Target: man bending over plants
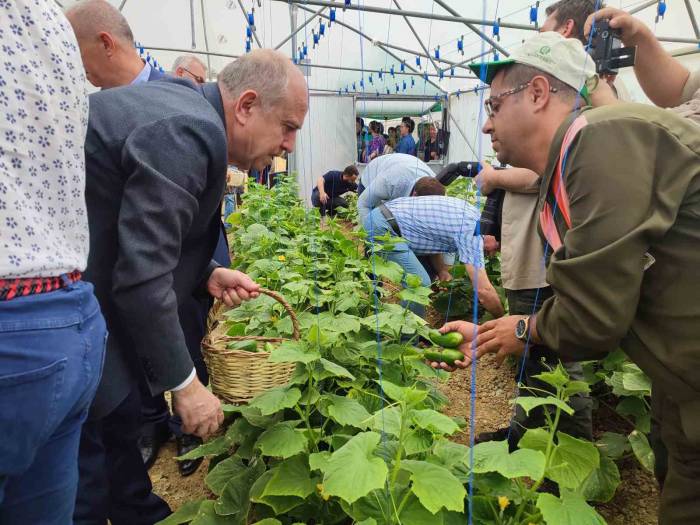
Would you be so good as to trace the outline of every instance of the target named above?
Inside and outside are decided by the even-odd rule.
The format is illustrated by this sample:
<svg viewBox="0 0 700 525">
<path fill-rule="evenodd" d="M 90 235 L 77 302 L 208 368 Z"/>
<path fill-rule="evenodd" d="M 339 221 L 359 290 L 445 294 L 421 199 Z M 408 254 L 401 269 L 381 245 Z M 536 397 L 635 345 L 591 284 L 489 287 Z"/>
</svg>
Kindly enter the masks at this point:
<svg viewBox="0 0 700 525">
<path fill-rule="evenodd" d="M 696 125 L 672 112 L 641 104 L 621 104 L 575 111 L 580 92 L 594 75 L 594 66 L 578 41 L 545 32 L 528 41 L 506 61 L 487 64 L 487 81 L 491 86 L 491 96 L 485 101 L 489 117 L 483 130 L 490 135 L 499 161 L 536 171 L 543 179 L 540 194 L 540 232 L 550 257 L 546 278 L 555 293 L 534 316 L 507 316 L 481 325 L 476 340 L 476 357 L 495 352 L 499 363 L 508 355 L 522 355 L 527 343 L 543 344 L 559 353 L 562 359 L 585 360 L 619 347 L 653 380 L 652 411 L 660 425 L 662 446 L 655 450 L 658 465 L 668 453 L 668 470 L 662 489 L 659 515 L 661 525 L 700 523 L 700 418 L 700 376 L 696 373 L 700 363 L 700 282 L 696 273 L 700 263 L 700 145 Z M 472 340 L 474 325 L 461 321 L 446 325 L 441 331 L 459 331 Z M 472 358 L 468 356 L 457 366 L 468 366 Z M 460 349 L 467 355 L 470 345 L 466 342 Z"/>
</svg>

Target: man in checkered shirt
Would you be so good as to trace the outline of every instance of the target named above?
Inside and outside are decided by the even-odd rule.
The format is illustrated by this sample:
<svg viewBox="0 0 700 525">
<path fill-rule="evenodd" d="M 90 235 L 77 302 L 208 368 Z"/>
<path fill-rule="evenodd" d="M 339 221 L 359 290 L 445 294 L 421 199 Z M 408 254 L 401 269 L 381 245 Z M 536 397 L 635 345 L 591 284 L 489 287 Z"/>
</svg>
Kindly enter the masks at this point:
<svg viewBox="0 0 700 525">
<path fill-rule="evenodd" d="M 373 210 L 364 221 L 364 226 L 369 235 L 369 239 L 372 243 L 376 237 L 388 234 L 401 237 L 405 242 L 399 242 L 386 254 L 386 258 L 397 263 L 403 267 L 406 273 L 418 275 L 421 279 L 423 286 L 430 286 L 430 277 L 416 255 L 437 255 L 431 259 L 437 262 L 443 253 L 456 253 L 460 262 L 464 264 L 468 275 L 478 292 L 479 302 L 495 317 L 500 317 L 505 313 L 496 290 L 490 282 L 484 268 L 483 242 L 481 237 L 475 235 L 475 230 L 480 214 L 478 209 L 461 199 L 444 196 L 420 196 L 399 198 L 383 204 Z M 424 307 L 411 302 L 410 309 L 418 315 L 424 316 Z"/>
</svg>

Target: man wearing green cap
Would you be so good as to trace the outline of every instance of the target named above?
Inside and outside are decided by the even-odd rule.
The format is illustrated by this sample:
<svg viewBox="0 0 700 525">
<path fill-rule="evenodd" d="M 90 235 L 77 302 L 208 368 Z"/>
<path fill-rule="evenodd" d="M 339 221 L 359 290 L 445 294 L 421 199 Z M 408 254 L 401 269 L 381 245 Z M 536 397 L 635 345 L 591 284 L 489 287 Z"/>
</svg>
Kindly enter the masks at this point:
<svg viewBox="0 0 700 525">
<path fill-rule="evenodd" d="M 665 525 L 700 523 L 700 374 L 700 280 L 697 276 L 700 260 L 700 140 L 696 125 L 668 111 L 640 104 L 621 104 L 577 111 L 579 92 L 593 87 L 593 64 L 579 42 L 544 32 L 525 43 L 508 61 L 487 64 L 487 82 L 491 84 L 491 95 L 485 103 L 489 117 L 484 127 L 500 161 L 535 171 L 543 176 L 539 207 L 540 231 L 550 257 L 546 278 L 555 293 L 535 316 L 507 316 L 481 325 L 476 342 L 478 356 L 495 352 L 500 363 L 507 355 L 523 353 L 527 341 L 557 350 L 563 359 L 585 360 L 620 347 L 653 379 L 653 408 L 661 426 L 662 441 L 668 450 L 668 471 L 661 495 L 660 524 Z M 473 326 L 465 322 L 449 323 L 443 330 L 458 329 L 471 339 Z M 469 343 L 462 346 L 468 355 Z"/>
</svg>

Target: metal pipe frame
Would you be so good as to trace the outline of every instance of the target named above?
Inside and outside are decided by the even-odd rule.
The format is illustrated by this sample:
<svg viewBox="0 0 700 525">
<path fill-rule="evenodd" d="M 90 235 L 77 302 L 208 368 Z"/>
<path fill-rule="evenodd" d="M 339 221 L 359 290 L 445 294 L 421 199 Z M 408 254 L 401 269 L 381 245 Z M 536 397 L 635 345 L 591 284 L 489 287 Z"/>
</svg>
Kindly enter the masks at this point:
<svg viewBox="0 0 700 525">
<path fill-rule="evenodd" d="M 127 1 L 128 0 L 122 0 L 118 8 L 119 11 L 121 12 L 123 9 Z"/>
<path fill-rule="evenodd" d="M 241 9 L 242 14 L 246 22 L 246 26 L 249 26 L 246 11 L 242 2 L 242 0 L 238 0 L 238 3 Z M 250 26 L 254 38 L 259 48 L 263 47 L 257 35 L 257 34 L 256 30 L 254 26 Z"/>
<path fill-rule="evenodd" d="M 312 22 L 315 18 L 322 14 L 322 13 L 327 8 L 323 7 L 315 12 L 313 16 L 309 18 L 302 24 L 293 30 L 287 37 L 277 44 L 274 48 L 276 50 L 280 49 L 281 47 L 291 39 L 301 30 L 307 25 Z"/>
<path fill-rule="evenodd" d="M 423 57 L 430 59 L 430 56 L 420 52 L 393 44 L 386 42 L 372 40 L 373 43 L 377 44 L 381 44 L 382 46 L 415 55 Z M 445 59 L 435 59 L 439 62 L 448 64 L 451 66 L 457 67 L 458 63 Z M 464 69 L 469 69 L 463 66 L 459 66 Z"/>
<path fill-rule="evenodd" d="M 500 52 L 505 56 L 509 56 L 508 50 L 506 50 L 480 30 L 478 27 L 473 24 L 469 23 L 464 23 L 467 27 Z M 455 16 L 460 16 L 458 12 L 441 0 L 433 0 L 449 13 Z"/>
<path fill-rule="evenodd" d="M 446 100 L 446 96 L 442 95 L 437 95 L 437 101 L 436 96 L 420 95 L 402 95 L 398 94 L 384 95 L 381 94 L 377 95 L 373 93 L 354 91 L 350 91 L 346 94 L 343 90 L 340 95 L 343 96 L 352 96 L 362 100 L 381 100 L 386 101 L 390 100 L 395 101 L 420 101 L 436 103 Z M 309 92 L 318 92 L 338 95 L 338 90 L 327 89 L 323 88 L 310 88 Z"/>
<path fill-rule="evenodd" d="M 191 32 L 191 49 L 196 49 L 195 31 L 194 10 L 194 0 L 190 0 L 190 4 Z"/>
<path fill-rule="evenodd" d="M 647 8 L 653 5 L 658 4 L 658 0 L 650 0 L 628 11 L 630 15 L 631 14 L 634 14 Z"/>
<path fill-rule="evenodd" d="M 311 63 L 309 64 L 304 64 L 304 67 L 312 67 L 326 69 L 331 69 L 343 71 L 350 71 L 370 73 L 379 73 L 381 70 L 371 69 L 364 69 L 345 66 L 324 65 Z M 418 72 L 395 72 L 396 75 L 419 77 L 423 77 L 425 74 Z M 458 79 L 478 80 L 474 77 L 465 75 L 444 76 L 444 78 L 449 79 L 453 78 Z M 433 73 L 429 73 L 427 77 L 438 78 L 440 75 Z"/>
<path fill-rule="evenodd" d="M 335 23 L 344 27 L 354 32 L 363 38 L 377 45 L 388 54 L 401 63 L 403 60 L 383 46 L 381 43 L 376 42 L 364 33 L 353 27 L 341 21 L 336 20 Z M 429 79 L 426 81 L 443 93 L 447 93 L 444 89 L 433 81 Z M 406 68 L 407 68 L 414 72 L 421 73 L 408 63 L 406 63 Z M 307 8 L 302 5 L 296 4 L 299 8 L 308 12 L 313 13 L 311 9 Z M 330 18 L 328 16 L 323 14 L 319 16 L 326 18 Z"/>
<path fill-rule="evenodd" d="M 482 20 L 469 18 L 458 16 L 433 14 L 414 11 L 400 11 L 393 9 L 369 6 L 349 5 L 343 3 L 320 0 L 272 0 L 275 1 L 289 3 L 295 3 L 299 5 L 311 5 L 336 8 L 343 10 L 357 10 L 361 11 L 412 17 L 469 24 L 475 24 L 491 26 L 496 25 L 496 21 L 490 20 Z M 499 27 L 527 30 L 536 30 L 533 26 L 527 25 L 501 22 Z"/>
<path fill-rule="evenodd" d="M 690 0 L 684 0 L 694 31 L 696 38 L 700 38 L 700 29 L 696 18 L 693 10 L 690 3 Z"/>
<path fill-rule="evenodd" d="M 204 0 L 200 0 L 200 5 L 202 20 L 204 41 L 205 43 L 205 48 L 207 52 L 206 58 L 207 62 L 207 78 L 210 78 L 211 72 L 211 62 L 209 52 L 208 37 L 206 24 L 206 20 L 204 6 Z"/>
<path fill-rule="evenodd" d="M 428 59 L 434 67 L 437 72 L 441 69 L 439 67 L 430 55 L 430 52 L 425 45 L 413 26 L 409 18 L 403 15 L 403 18 L 418 42 L 420 46 L 426 54 Z M 397 0 L 392 0 L 395 6 L 401 11 L 403 11 L 400 5 Z"/>
</svg>

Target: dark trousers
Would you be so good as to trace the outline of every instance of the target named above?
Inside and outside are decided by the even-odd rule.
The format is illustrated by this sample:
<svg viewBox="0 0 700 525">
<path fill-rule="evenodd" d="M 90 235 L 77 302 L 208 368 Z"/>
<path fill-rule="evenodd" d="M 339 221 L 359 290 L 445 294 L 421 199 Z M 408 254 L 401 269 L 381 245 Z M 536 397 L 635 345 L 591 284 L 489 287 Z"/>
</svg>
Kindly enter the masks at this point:
<svg viewBox="0 0 700 525">
<path fill-rule="evenodd" d="M 519 359 L 516 375 L 516 381 L 520 378 L 522 371 L 522 384 L 527 387 L 552 391 L 552 387 L 534 378 L 534 376 L 556 366 L 559 360 L 557 353 L 543 346 L 537 345 L 530 345 L 528 355 L 525 360 Z M 576 394 L 570 398 L 569 403 L 575 411 L 572 417 L 562 413 L 559 422 L 559 430 L 576 437 L 592 440 L 592 400 L 588 394 Z M 506 290 L 509 307 L 509 314 L 514 315 L 530 315 L 539 311 L 543 302 L 552 296 L 552 291 L 550 287 L 538 289 L 512 290 Z M 541 426 L 544 422 L 544 415 L 542 410 L 531 410 L 529 418 L 521 408 L 517 405 L 515 417 L 511 425 L 511 444 L 517 443 L 527 428 L 535 428 Z M 572 362 L 562 363 L 572 380 L 583 380 L 583 371 L 580 363 Z M 522 395 L 535 396 L 539 395 L 537 391 L 525 391 Z"/>
<path fill-rule="evenodd" d="M 313 207 L 318 207 L 322 216 L 328 215 L 332 217 L 336 214 L 336 208 L 341 207 L 348 208 L 348 203 L 346 199 L 342 197 L 329 197 L 325 204 L 321 203 L 318 188 L 313 188 L 311 199 Z"/>
<path fill-rule="evenodd" d="M 171 512 L 167 504 L 152 492 L 152 485 L 138 446 L 138 438 L 140 431 L 140 396 L 137 388 L 133 388 L 125 400 L 113 411 L 103 418 L 87 421 L 83 427 L 80 443 L 79 467 L 80 479 L 74 517 L 74 525 L 106 525 L 108 519 L 114 525 L 152 525 L 168 516 Z"/>
<path fill-rule="evenodd" d="M 700 493 L 700 427 L 698 410 L 687 406 L 683 408 L 672 398 L 672 393 L 666 392 L 658 385 L 654 383 L 652 393 L 652 430 L 650 441 L 655 454 L 655 473 L 662 488 L 659 515 L 659 525 L 682 525 L 700 523 L 700 504 L 698 500 Z"/>
<path fill-rule="evenodd" d="M 78 481 L 78 451 L 81 429 L 99 382 L 104 357 L 106 330 L 103 318 L 91 284 L 79 281 L 56 291 L 0 301 L 0 453 L 0 524 L 71 525 Z"/>
</svg>

